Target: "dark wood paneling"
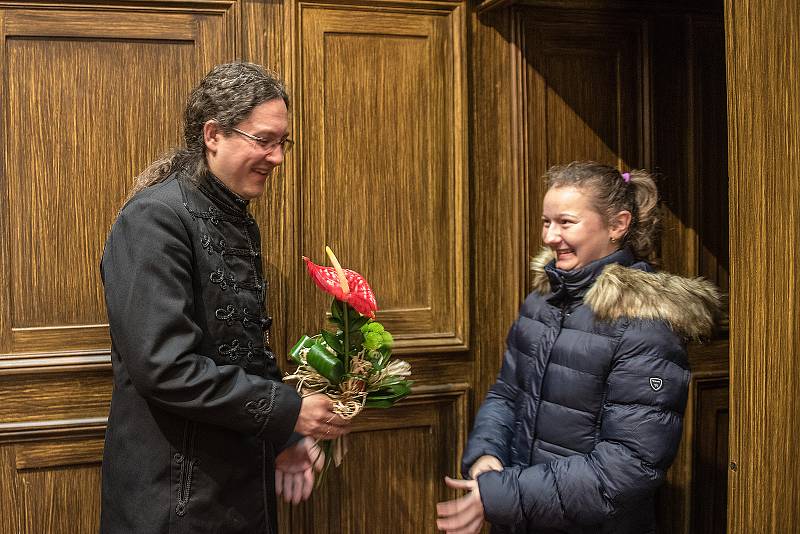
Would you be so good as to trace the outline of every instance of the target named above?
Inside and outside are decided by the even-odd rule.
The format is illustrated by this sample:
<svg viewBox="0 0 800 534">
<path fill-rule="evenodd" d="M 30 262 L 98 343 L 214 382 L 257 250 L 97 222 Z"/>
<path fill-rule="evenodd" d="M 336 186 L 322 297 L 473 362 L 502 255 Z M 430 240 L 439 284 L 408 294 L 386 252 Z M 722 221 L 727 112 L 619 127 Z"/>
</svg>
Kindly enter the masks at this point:
<svg viewBox="0 0 800 534">
<path fill-rule="evenodd" d="M 290 532 L 360 534 L 365 532 L 414 534 L 435 531 L 435 503 L 455 497 L 454 492 L 446 489 L 443 482 L 444 475 L 454 476 L 458 471 L 458 460 L 466 436 L 463 423 L 467 416 L 467 384 L 456 384 L 444 387 L 419 387 L 412 396 L 389 412 L 382 410 L 367 410 L 355 420 L 353 430 L 347 437 L 348 451 L 340 468 L 330 468 L 322 484 L 308 502 L 296 507 L 281 506 L 281 531 Z"/>
<path fill-rule="evenodd" d="M 322 327 L 322 314 L 308 314 L 308 309 L 326 310 L 328 300 L 308 279 L 299 256 L 303 254 L 323 263 L 325 245 L 331 245 L 344 265 L 364 273 L 378 296 L 379 317 L 394 335 L 397 353 L 466 349 L 468 340 L 467 301 L 466 210 L 467 194 L 463 41 L 464 9 L 456 3 L 421 12 L 416 4 L 390 10 L 363 6 L 298 4 L 296 16 L 298 32 L 294 72 L 296 132 L 299 156 L 291 168 L 296 206 L 294 258 L 295 296 L 290 302 L 292 339 Z"/>
<path fill-rule="evenodd" d="M 728 219 L 727 114 L 725 84 L 725 47 L 723 22 L 721 17 L 693 16 L 688 19 L 689 46 L 692 74 L 692 102 L 690 116 L 693 120 L 692 129 L 691 178 L 697 183 L 698 205 L 702 207 L 702 214 L 697 218 L 698 248 L 698 274 L 713 282 L 726 294 L 729 289 L 729 257 L 728 246 L 729 236 L 728 225 L 724 224 Z"/>
<path fill-rule="evenodd" d="M 727 426 L 717 424 L 719 413 L 727 413 L 728 397 L 728 357 L 729 345 L 726 339 L 706 344 L 689 346 L 689 362 L 692 373 L 686 410 L 684 415 L 683 436 L 677 455 L 657 496 L 657 514 L 658 532 L 663 534 L 684 533 L 705 533 L 705 530 L 696 530 L 693 525 L 698 518 L 720 513 L 719 502 L 705 501 L 709 485 L 720 481 L 707 471 L 709 450 L 716 460 L 727 455 L 727 441 Z M 703 449 L 703 453 L 699 456 L 697 451 Z M 723 501 L 722 506 L 723 517 L 725 510 Z"/>
<path fill-rule="evenodd" d="M 472 317 L 471 344 L 474 367 L 473 378 L 474 396 L 473 413 L 477 410 L 488 389 L 496 379 L 502 359 L 506 333 L 516 318 L 520 304 L 526 293 L 527 265 L 527 227 L 519 222 L 527 218 L 527 180 L 526 169 L 527 137 L 524 89 L 524 59 L 519 48 L 510 46 L 519 35 L 519 21 L 509 9 L 472 17 L 471 29 L 472 33 L 470 90 L 471 96 L 471 151 L 470 208 Z"/>
<path fill-rule="evenodd" d="M 729 411 L 728 406 L 729 387 L 727 378 L 698 380 L 696 387 L 696 395 L 695 434 L 692 491 L 692 532 L 714 534 L 722 534 L 726 533 Z"/>
<path fill-rule="evenodd" d="M 796 67 L 800 60 L 800 4 L 792 0 L 725 0 L 725 16 L 729 133 L 731 301 L 730 305 L 731 357 L 730 456 L 728 529 L 731 534 L 796 532 L 800 521 L 800 455 L 796 454 L 800 421 L 800 311 L 797 306 L 800 287 L 796 264 L 800 229 L 797 218 L 800 211 L 800 172 L 796 163 L 800 157 L 800 81 Z"/>
<path fill-rule="evenodd" d="M 541 247 L 541 202 L 545 192 L 541 177 L 551 165 L 578 160 L 593 160 L 624 168 L 648 167 L 650 160 L 650 122 L 648 34 L 647 20 L 641 17 L 613 16 L 603 13 L 584 13 L 574 15 L 566 11 L 556 12 L 519 7 L 517 13 L 523 27 L 522 42 L 526 64 L 524 97 L 527 104 L 528 146 L 527 161 L 528 185 L 528 254 L 533 257 Z"/>
<path fill-rule="evenodd" d="M 0 330 L 0 352 L 62 351 L 106 348 L 109 343 L 98 266 L 106 233 L 133 179 L 142 167 L 169 146 L 178 143 L 182 104 L 196 77 L 225 56 L 218 35 L 225 35 L 220 17 L 212 21 L 186 14 L 98 13 L 87 11 L 9 11 L 4 13 L 2 44 L 6 85 L 3 100 L 7 110 L 5 134 L 6 151 L 4 188 L 9 198 L 16 199 L 2 214 L 10 237 L 4 244 L 10 293 L 9 306 L 3 309 L 5 327 Z M 208 44 L 201 39 L 211 30 L 216 35 Z M 209 55 L 201 51 L 206 46 L 214 50 Z"/>
<path fill-rule="evenodd" d="M 98 267 L 106 234 L 136 174 L 164 150 L 179 141 L 182 109 L 189 90 L 211 66 L 238 53 L 234 35 L 237 9 L 234 2 L 159 2 L 81 6 L 64 3 L 7 2 L 0 4 L 0 55 L 3 74 L 0 95 L 4 110 L 2 134 L 3 157 L 0 190 L 3 208 L 0 212 L 0 292 L 0 510 L 0 532 L 97 532 L 99 518 L 100 468 L 104 431 L 112 387 L 107 325 Z M 13 5 L 36 9 L 5 9 Z"/>
</svg>

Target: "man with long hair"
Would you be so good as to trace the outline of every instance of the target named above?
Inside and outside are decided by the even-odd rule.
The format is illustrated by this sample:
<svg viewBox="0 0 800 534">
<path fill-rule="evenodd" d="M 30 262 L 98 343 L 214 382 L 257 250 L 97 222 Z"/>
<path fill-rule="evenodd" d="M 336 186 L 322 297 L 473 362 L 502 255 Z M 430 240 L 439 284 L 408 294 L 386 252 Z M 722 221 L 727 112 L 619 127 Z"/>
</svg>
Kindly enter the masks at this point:
<svg viewBox="0 0 800 534">
<path fill-rule="evenodd" d="M 139 177 L 106 242 L 101 267 L 112 340 L 113 390 L 103 461 L 101 531 L 111 533 L 232 533 L 276 532 L 275 494 L 295 503 L 308 497 L 322 459 L 311 438 L 331 439 L 347 432 L 346 422 L 333 414 L 331 401 L 322 394 L 300 398 L 294 389 L 280 382 L 281 374 L 268 343 L 271 320 L 265 309 L 267 285 L 263 277 L 259 228 L 248 211 L 248 203 L 262 194 L 271 175 L 290 147 L 287 93 L 279 77 L 255 64 L 239 62 L 215 66 L 190 94 L 184 114 L 184 144 L 149 166 Z"/>
</svg>

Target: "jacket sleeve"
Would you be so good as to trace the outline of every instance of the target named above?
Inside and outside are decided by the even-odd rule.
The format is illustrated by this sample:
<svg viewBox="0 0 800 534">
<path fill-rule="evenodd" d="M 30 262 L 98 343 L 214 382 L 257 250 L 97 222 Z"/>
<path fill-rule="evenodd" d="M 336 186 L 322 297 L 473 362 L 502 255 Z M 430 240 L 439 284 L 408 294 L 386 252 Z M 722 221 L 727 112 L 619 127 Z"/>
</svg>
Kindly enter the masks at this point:
<svg viewBox="0 0 800 534">
<path fill-rule="evenodd" d="M 571 456 L 525 468 L 519 467 L 481 474 L 478 480 L 487 520 L 500 525 L 524 524 L 540 528 L 568 528 L 572 525 L 596 525 L 651 495 L 661 483 L 676 454 L 682 431 L 682 419 L 688 391 L 689 373 L 684 345 L 663 323 L 633 322 L 622 336 L 607 381 L 607 395 L 602 410 L 598 442 L 589 454 Z"/>
<path fill-rule="evenodd" d="M 157 199 L 138 198 L 128 204 L 119 215 L 107 242 L 101 266 L 112 341 L 125 374 L 140 395 L 150 403 L 172 413 L 197 421 L 226 427 L 242 433 L 259 436 L 280 447 L 287 443 L 299 413 L 301 401 L 294 389 L 280 382 L 249 374 L 237 365 L 218 365 L 211 359 L 195 352 L 202 339 L 203 331 L 194 318 L 193 254 L 189 233 L 177 213 L 167 204 Z"/>
<path fill-rule="evenodd" d="M 516 354 L 512 340 L 518 327 L 518 321 L 511 328 L 507 337 L 507 345 L 502 366 L 497 380 L 491 387 L 477 415 L 462 458 L 462 475 L 467 479 L 470 467 L 479 458 L 484 455 L 490 455 L 499 459 L 504 466 L 510 465 L 510 446 L 513 437 L 515 417 L 514 407 L 519 395 L 519 385 L 517 380 L 516 361 Z"/>
</svg>

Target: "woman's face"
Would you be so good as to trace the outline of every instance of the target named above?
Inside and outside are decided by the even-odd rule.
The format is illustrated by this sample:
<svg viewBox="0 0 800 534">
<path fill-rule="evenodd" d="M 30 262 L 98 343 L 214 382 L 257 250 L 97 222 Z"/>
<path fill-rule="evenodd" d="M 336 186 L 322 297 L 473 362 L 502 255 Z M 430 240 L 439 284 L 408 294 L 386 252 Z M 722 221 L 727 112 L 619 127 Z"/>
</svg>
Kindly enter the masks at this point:
<svg viewBox="0 0 800 534">
<path fill-rule="evenodd" d="M 618 231 L 609 227 L 603 215 L 597 212 L 592 205 L 589 197 L 578 188 L 565 186 L 550 188 L 544 198 L 542 219 L 543 223 L 542 236 L 545 245 L 552 249 L 556 255 L 556 267 L 563 270 L 570 270 L 582 267 L 591 262 L 609 255 L 618 248 L 617 243 L 611 242 L 612 237 L 617 238 Z"/>
</svg>

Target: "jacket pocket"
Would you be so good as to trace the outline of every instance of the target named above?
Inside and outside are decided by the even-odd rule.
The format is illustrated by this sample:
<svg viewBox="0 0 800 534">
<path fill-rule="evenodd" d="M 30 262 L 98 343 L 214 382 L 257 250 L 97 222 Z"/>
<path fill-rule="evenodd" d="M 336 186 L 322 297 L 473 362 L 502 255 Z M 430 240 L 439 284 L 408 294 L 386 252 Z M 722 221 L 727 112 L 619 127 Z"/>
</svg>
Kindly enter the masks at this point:
<svg viewBox="0 0 800 534">
<path fill-rule="evenodd" d="M 198 460 L 194 455 L 194 445 L 196 440 L 197 426 L 194 422 L 186 421 L 184 428 L 183 444 L 181 450 L 175 453 L 173 457 L 173 462 L 175 467 L 179 472 L 177 488 L 177 498 L 175 510 L 176 515 L 181 517 L 185 515 L 187 506 L 189 502 L 191 495 L 193 472 Z"/>
</svg>

